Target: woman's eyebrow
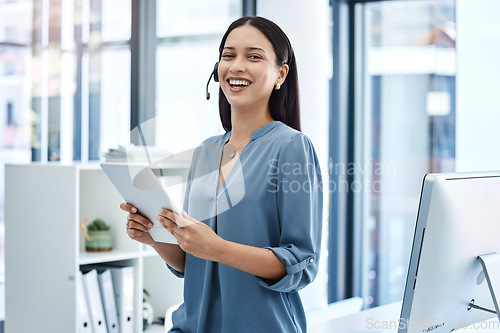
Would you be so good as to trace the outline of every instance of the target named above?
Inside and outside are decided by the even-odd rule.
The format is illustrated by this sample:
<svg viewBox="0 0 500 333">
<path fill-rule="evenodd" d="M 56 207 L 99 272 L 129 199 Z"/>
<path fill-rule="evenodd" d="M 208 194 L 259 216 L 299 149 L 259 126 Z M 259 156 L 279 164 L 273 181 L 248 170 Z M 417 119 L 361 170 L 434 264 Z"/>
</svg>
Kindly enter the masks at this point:
<svg viewBox="0 0 500 333">
<path fill-rule="evenodd" d="M 256 50 L 261 51 L 265 53 L 266 51 L 264 49 L 257 47 L 247 47 L 246 49 L 250 51 L 252 51 Z"/>
<path fill-rule="evenodd" d="M 246 47 L 246 50 L 250 51 L 254 51 L 256 50 L 261 51 L 265 53 L 267 52 L 263 49 L 259 47 Z M 224 48 L 224 49 L 233 50 L 237 49 L 235 47 L 227 46 L 225 47 Z"/>
</svg>

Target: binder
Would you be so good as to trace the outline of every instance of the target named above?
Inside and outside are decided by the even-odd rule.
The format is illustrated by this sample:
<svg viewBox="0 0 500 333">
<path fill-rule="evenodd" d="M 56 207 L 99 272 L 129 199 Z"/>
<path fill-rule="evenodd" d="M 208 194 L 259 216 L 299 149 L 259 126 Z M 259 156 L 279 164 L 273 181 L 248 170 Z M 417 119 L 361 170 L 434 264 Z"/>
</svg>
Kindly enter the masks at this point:
<svg viewBox="0 0 500 333">
<path fill-rule="evenodd" d="M 107 333 L 107 328 L 102 301 L 102 299 L 98 279 L 98 272 L 94 269 L 87 273 L 83 274 L 83 284 L 84 288 L 92 325 L 93 331 L 95 333 Z"/>
<path fill-rule="evenodd" d="M 91 325 L 87 302 L 85 292 L 84 292 L 82 271 L 80 271 L 78 277 L 76 281 L 77 293 L 77 325 L 78 333 L 93 333 L 92 325 Z"/>
<path fill-rule="evenodd" d="M 111 271 L 106 270 L 99 274 L 99 282 L 102 299 L 107 327 L 107 333 L 120 333 L 117 311 L 114 288 L 112 280 Z"/>
<path fill-rule="evenodd" d="M 120 330 L 121 328 L 121 333 L 134 333 L 134 323 L 136 319 L 134 317 L 134 269 L 133 265 L 128 267 L 110 268 L 115 292 L 115 297 L 117 308 Z"/>
</svg>

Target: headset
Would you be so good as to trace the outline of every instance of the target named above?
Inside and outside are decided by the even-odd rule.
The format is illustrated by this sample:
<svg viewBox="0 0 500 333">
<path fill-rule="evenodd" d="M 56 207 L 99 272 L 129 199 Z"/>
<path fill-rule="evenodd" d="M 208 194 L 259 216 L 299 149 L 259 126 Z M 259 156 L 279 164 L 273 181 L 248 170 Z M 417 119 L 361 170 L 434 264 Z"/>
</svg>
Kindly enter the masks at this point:
<svg viewBox="0 0 500 333">
<path fill-rule="evenodd" d="M 215 82 L 219 82 L 218 70 L 219 62 L 216 62 L 214 66 L 214 68 L 211 74 L 207 83 L 206 90 L 206 99 L 209 100 L 210 98 L 210 94 L 208 90 L 209 84 L 212 77 L 213 76 Z"/>
</svg>

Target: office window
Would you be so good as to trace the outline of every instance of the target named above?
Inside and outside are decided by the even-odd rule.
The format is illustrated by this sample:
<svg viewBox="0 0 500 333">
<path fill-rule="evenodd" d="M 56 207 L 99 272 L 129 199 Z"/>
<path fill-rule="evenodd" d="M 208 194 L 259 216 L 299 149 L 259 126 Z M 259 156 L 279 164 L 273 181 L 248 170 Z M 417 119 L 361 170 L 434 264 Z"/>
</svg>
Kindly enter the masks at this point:
<svg viewBox="0 0 500 333">
<path fill-rule="evenodd" d="M 132 0 L 0 0 L 0 283 L 3 277 L 4 164 L 33 161 L 48 162 L 63 162 L 100 160 L 107 149 L 130 142 L 131 113 L 131 67 L 132 52 L 139 52 L 131 49 L 132 23 Z M 168 120 L 157 134 L 159 142 L 168 148 L 179 147 L 183 149 L 192 148 L 208 136 L 221 131 L 217 106 L 217 86 L 211 86 L 212 98 L 208 103 L 205 99 L 205 84 L 218 56 L 218 44 L 228 24 L 242 14 L 241 0 L 193 1 L 188 2 L 159 0 L 148 2 L 157 4 L 156 44 L 150 49 L 141 51 L 158 53 L 158 62 L 152 65 L 154 75 L 146 79 L 158 81 L 158 87 L 155 114 Z M 193 129 L 189 134 L 176 129 L 191 122 Z M 148 16 L 143 24 L 147 24 Z"/>
<path fill-rule="evenodd" d="M 363 184 L 354 195 L 354 220 L 362 232 L 356 245 L 362 255 L 359 292 L 369 307 L 401 300 L 403 295 L 422 179 L 427 172 L 446 172 L 455 170 L 455 43 L 456 37 L 454 0 L 436 1 L 381 1 L 355 5 L 356 20 L 360 23 L 356 32 L 356 51 L 363 59 L 356 76 L 362 80 L 356 85 L 355 166 L 359 166 L 355 173 L 354 184 Z"/>
<path fill-rule="evenodd" d="M 98 160 L 105 147 L 128 142 L 130 122 L 130 50 L 128 46 L 130 35 L 130 1 L 92 0 L 77 1 L 55 0 L 13 0 L 0 2 L 0 284 L 4 279 L 4 164 L 9 163 L 27 163 L 31 161 L 53 161 Z"/>
<path fill-rule="evenodd" d="M 78 62 L 82 65 L 77 67 L 78 84 L 80 88 L 78 92 L 81 102 L 75 105 L 75 130 L 81 134 L 75 136 L 75 150 L 72 157 L 76 160 L 98 160 L 106 149 L 112 146 L 129 143 L 128 133 L 130 114 L 130 48 L 129 43 L 131 32 L 131 1 L 99 0 L 83 1 L 76 12 L 81 12 L 81 18 L 82 25 L 78 27 L 79 33 L 76 37 Z"/>
<path fill-rule="evenodd" d="M 32 1 L 1 1 L 0 6 L 0 284 L 4 282 L 4 186 L 5 182 L 4 175 L 4 163 L 29 162 L 31 158 L 31 126 L 34 116 L 30 106 L 30 81 L 32 64 L 31 59 L 31 38 L 33 10 Z"/>
<path fill-rule="evenodd" d="M 208 137 L 222 132 L 218 111 L 218 85 L 212 80 L 209 89 L 212 98 L 207 102 L 205 95 L 206 84 L 215 64 L 218 60 L 218 49 L 220 41 L 225 31 L 231 22 L 241 16 L 242 8 L 240 0 L 220 0 L 207 2 L 202 0 L 183 2 L 172 0 L 157 0 L 156 33 L 157 37 L 156 54 L 156 133 L 155 137 L 156 145 L 175 153 L 194 148 Z"/>
<path fill-rule="evenodd" d="M 81 65 L 77 66 L 77 73 L 79 90 L 77 94 L 81 102 L 75 105 L 75 132 L 80 134 L 75 136 L 75 149 L 73 153 L 73 160 L 99 160 L 108 148 L 129 143 L 130 111 L 130 67 L 131 1 L 101 0 L 88 0 L 81 3 L 74 13 L 81 13 L 81 25 L 77 26 L 76 45 L 77 60 Z"/>
<path fill-rule="evenodd" d="M 157 37 L 161 38 L 179 36 L 189 36 L 218 35 L 224 33 L 230 23 L 235 19 L 241 16 L 242 10 L 241 1 L 227 0 L 216 0 L 208 2 L 203 0 L 193 0 L 188 2 L 184 2 L 171 0 L 157 0 Z"/>
<path fill-rule="evenodd" d="M 130 79 L 130 50 L 129 45 L 131 25 L 131 1 L 97 0 L 72 1 L 50 0 L 36 0 L 32 2 L 34 7 L 32 54 L 33 67 L 32 90 L 32 108 L 35 120 L 33 124 L 33 161 L 47 161 L 98 160 L 108 146 L 128 142 Z"/>
</svg>

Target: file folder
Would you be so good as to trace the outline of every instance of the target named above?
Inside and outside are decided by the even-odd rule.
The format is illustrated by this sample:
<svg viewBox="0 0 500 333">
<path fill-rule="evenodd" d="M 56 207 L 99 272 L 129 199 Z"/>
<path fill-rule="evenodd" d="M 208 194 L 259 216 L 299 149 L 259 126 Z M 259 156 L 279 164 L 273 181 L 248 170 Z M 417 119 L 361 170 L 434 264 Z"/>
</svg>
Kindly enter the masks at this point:
<svg viewBox="0 0 500 333">
<path fill-rule="evenodd" d="M 111 273 L 112 272 L 108 270 L 106 270 L 99 274 L 99 278 L 100 288 L 102 298 L 108 333 L 120 333 L 117 311 L 114 288 Z"/>
<path fill-rule="evenodd" d="M 107 333 L 107 328 L 102 301 L 102 299 L 98 279 L 98 272 L 94 269 L 87 273 L 83 274 L 83 284 L 84 288 L 92 325 L 93 331 L 95 333 Z"/>
<path fill-rule="evenodd" d="M 94 333 L 91 325 L 87 302 L 85 292 L 84 292 L 82 271 L 80 271 L 78 277 L 76 281 L 77 293 L 77 325 L 78 333 Z"/>
<path fill-rule="evenodd" d="M 134 267 L 130 266 L 129 267 L 111 268 L 110 269 L 112 275 L 112 279 L 115 291 L 115 296 L 117 308 L 120 330 L 121 328 L 121 333 L 134 333 L 134 324 L 135 320 L 134 315 Z"/>
</svg>

